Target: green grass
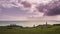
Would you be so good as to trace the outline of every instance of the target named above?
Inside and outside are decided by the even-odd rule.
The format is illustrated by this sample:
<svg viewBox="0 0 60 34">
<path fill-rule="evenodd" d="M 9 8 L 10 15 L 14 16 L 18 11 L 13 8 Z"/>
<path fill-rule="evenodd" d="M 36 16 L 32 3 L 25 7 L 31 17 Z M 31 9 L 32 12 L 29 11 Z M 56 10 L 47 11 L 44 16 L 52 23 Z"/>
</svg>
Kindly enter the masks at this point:
<svg viewBox="0 0 60 34">
<path fill-rule="evenodd" d="M 60 26 L 52 26 L 54 27 L 46 28 L 47 27 L 39 28 L 26 28 L 14 27 L 0 27 L 0 34 L 60 34 Z"/>
</svg>

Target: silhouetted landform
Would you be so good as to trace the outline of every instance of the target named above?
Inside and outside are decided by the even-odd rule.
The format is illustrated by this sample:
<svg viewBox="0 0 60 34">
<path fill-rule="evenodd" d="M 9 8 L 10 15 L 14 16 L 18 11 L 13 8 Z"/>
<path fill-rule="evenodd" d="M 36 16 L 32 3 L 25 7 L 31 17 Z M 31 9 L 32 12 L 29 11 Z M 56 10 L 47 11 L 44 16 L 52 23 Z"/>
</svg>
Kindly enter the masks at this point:
<svg viewBox="0 0 60 34">
<path fill-rule="evenodd" d="M 54 25 L 48 24 L 47 20 L 46 23 L 42 25 L 37 25 L 36 27 L 34 23 L 33 27 L 35 28 L 40 27 L 48 27 L 49 28 L 53 26 L 60 26 L 60 24 L 52 24 Z M 2 26 L 5 27 L 14 27 L 25 28 L 30 28 L 28 27 L 24 27 L 19 25 L 13 24 L 9 24 L 11 25 Z M 0 27 L 2 27 L 1 25 Z"/>
<path fill-rule="evenodd" d="M 11 25 L 7 25 L 7 27 L 18 27 L 23 28 L 23 26 L 21 26 L 14 24 L 9 24 Z"/>
<path fill-rule="evenodd" d="M 53 26 L 60 26 L 60 24 L 53 24 Z"/>
<path fill-rule="evenodd" d="M 34 28 L 40 27 L 38 28 L 43 27 L 48 27 L 49 28 L 53 26 L 60 26 L 60 24 L 55 24 L 51 25 L 46 23 L 47 24 L 40 25 L 36 25 L 38 26 L 33 25 Z M 13 24 L 9 24 L 11 25 L 1 26 L 0 27 L 14 27 L 25 28 L 30 28 L 28 27 L 24 27 L 19 25 Z"/>
</svg>

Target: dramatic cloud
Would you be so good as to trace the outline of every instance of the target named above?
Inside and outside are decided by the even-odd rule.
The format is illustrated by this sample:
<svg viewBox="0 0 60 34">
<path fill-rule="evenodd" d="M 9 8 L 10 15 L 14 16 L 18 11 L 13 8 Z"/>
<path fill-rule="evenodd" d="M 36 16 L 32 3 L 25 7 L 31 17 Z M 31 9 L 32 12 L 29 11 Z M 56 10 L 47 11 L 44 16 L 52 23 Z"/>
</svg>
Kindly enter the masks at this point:
<svg viewBox="0 0 60 34">
<path fill-rule="evenodd" d="M 1 17 L 6 16 L 4 15 L 9 15 L 8 17 L 10 18 L 9 16 L 15 16 L 14 17 L 16 16 L 21 17 L 19 16 L 24 17 L 22 16 L 26 17 L 30 17 L 33 16 L 34 17 L 38 17 L 43 16 L 43 13 L 39 13 L 35 8 L 36 5 L 26 0 L 0 0 L 0 13 Z M 38 13 L 38 14 L 37 15 L 37 13 Z"/>
<path fill-rule="evenodd" d="M 0 6 L 4 7 L 5 8 L 17 7 L 22 7 L 21 2 L 22 1 L 18 2 L 20 0 L 0 0 Z"/>
<path fill-rule="evenodd" d="M 36 7 L 38 11 L 44 13 L 44 15 L 50 16 L 59 15 L 60 15 L 60 1 L 58 0 L 53 0 L 47 4 L 40 4 Z"/>
<path fill-rule="evenodd" d="M 31 9 L 31 4 L 29 2 L 25 1 L 24 1 L 20 4 L 23 4 L 25 8 L 26 7 L 30 7 Z"/>
<path fill-rule="evenodd" d="M 0 0 L 0 19 L 10 19 L 8 18 L 13 19 L 17 19 L 20 18 L 21 20 L 21 16 L 23 18 L 27 18 L 27 19 L 31 18 L 35 18 L 47 16 L 51 16 L 60 15 L 60 1 L 58 0 L 36 0 L 38 1 L 34 0 L 33 1 L 31 0 Z M 4 18 L 4 16 L 5 16 L 5 17 Z M 13 17 L 14 17 L 15 18 L 13 18 Z"/>
</svg>

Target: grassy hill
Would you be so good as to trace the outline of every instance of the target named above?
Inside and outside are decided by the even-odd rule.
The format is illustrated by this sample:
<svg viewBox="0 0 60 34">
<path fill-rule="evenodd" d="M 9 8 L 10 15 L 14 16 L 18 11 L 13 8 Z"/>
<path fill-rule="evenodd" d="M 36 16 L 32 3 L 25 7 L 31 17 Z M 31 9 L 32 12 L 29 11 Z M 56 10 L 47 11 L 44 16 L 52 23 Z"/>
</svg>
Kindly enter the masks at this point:
<svg viewBox="0 0 60 34">
<path fill-rule="evenodd" d="M 23 28 L 17 27 L 0 27 L 0 34 L 60 34 L 60 26 L 53 26 L 49 28 L 47 27 L 42 27 L 44 28 L 38 27 L 37 28 L 31 27 L 27 27 Z"/>
</svg>

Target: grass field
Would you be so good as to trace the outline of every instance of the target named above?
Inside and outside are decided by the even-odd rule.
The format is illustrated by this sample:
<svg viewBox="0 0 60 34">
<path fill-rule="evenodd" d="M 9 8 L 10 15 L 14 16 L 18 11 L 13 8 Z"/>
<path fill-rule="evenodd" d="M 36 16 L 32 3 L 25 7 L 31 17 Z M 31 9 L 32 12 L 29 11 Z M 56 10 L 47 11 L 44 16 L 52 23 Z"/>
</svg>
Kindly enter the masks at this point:
<svg viewBox="0 0 60 34">
<path fill-rule="evenodd" d="M 14 27 L 0 27 L 0 34 L 60 34 L 60 26 L 52 26 L 54 27 L 46 28 L 48 27 L 38 28 L 40 27 L 36 28 L 26 28 Z"/>
</svg>

